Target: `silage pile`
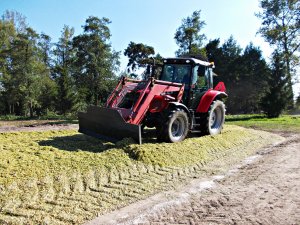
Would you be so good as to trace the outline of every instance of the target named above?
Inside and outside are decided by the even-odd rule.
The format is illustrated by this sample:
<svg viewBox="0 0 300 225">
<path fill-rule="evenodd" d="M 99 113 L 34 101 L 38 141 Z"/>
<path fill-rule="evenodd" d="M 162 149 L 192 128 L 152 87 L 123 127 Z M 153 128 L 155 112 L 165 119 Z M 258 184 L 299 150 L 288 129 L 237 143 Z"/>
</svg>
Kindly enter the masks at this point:
<svg viewBox="0 0 300 225">
<path fill-rule="evenodd" d="M 283 139 L 279 136 L 265 132 L 252 130 L 234 126 L 226 126 L 221 135 L 189 138 L 182 142 L 174 144 L 164 143 L 146 143 L 140 146 L 127 139 L 115 144 L 91 138 L 73 131 L 20 132 L 12 133 L 0 133 L 0 223 L 25 224 L 64 224 L 81 223 L 98 215 L 146 197 L 161 190 L 167 190 L 192 178 L 201 176 L 204 166 L 216 160 L 226 159 L 229 163 L 234 163 L 251 154 L 260 148 Z"/>
</svg>

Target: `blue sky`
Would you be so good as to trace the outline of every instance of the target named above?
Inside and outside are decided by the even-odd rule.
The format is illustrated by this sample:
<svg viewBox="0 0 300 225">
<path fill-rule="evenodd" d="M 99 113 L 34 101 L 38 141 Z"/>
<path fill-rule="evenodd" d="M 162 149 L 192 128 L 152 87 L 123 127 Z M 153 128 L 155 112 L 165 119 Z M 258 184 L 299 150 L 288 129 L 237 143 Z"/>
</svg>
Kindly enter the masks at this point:
<svg viewBox="0 0 300 225">
<path fill-rule="evenodd" d="M 271 50 L 267 43 L 256 33 L 260 25 L 260 20 L 255 17 L 254 13 L 259 11 L 259 4 L 258 0 L 218 0 L 211 1 L 197 0 L 187 0 L 183 1 L 173 0 L 153 0 L 149 1 L 133 0 L 56 0 L 49 1 L 29 0 L 0 0 L 0 12 L 2 15 L 5 10 L 15 10 L 26 16 L 28 24 L 39 33 L 43 32 L 51 36 L 54 42 L 58 40 L 62 29 L 65 24 L 75 28 L 75 33 L 78 34 L 82 32 L 82 26 L 86 18 L 91 15 L 99 17 L 108 17 L 112 22 L 110 25 L 112 35 L 111 40 L 112 45 L 115 50 L 123 52 L 130 42 L 143 43 L 154 47 L 157 53 L 165 57 L 172 57 L 177 48 L 174 38 L 174 34 L 176 30 L 181 24 L 182 19 L 191 15 L 193 11 L 201 9 L 201 18 L 207 23 L 203 31 L 209 39 L 219 38 L 223 41 L 228 39 L 231 34 L 243 48 L 251 41 L 262 49 L 265 57 L 269 57 Z M 121 60 L 122 64 L 121 70 L 125 68 L 128 59 L 122 54 Z"/>
</svg>

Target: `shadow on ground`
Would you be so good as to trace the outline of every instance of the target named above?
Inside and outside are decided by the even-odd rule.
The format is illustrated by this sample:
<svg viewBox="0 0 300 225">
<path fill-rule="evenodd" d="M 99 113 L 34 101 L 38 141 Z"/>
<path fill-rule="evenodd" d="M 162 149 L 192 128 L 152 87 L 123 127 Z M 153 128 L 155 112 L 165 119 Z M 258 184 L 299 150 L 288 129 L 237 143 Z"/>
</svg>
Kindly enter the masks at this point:
<svg viewBox="0 0 300 225">
<path fill-rule="evenodd" d="M 132 140 L 127 142 L 119 141 L 121 142 L 111 142 L 107 140 L 98 138 L 91 137 L 87 135 L 83 134 L 74 134 L 76 135 L 67 136 L 53 137 L 53 139 L 40 141 L 37 143 L 41 146 L 51 146 L 61 150 L 68 151 L 86 151 L 91 152 L 98 153 L 114 148 L 126 147 L 126 145 L 132 144 L 136 143 Z M 143 144 L 158 143 L 156 136 L 156 129 L 145 129 L 142 134 L 142 140 Z M 189 134 L 187 138 L 196 137 L 196 136 L 201 137 L 197 134 Z"/>
<path fill-rule="evenodd" d="M 91 152 L 98 153 L 114 148 L 119 148 L 123 146 L 124 148 L 124 142 L 115 142 L 117 143 L 110 142 L 104 139 L 101 139 L 88 136 L 84 134 L 74 134 L 76 135 L 54 137 L 48 140 L 39 141 L 38 144 L 41 146 L 51 146 L 64 151 L 86 151 Z M 156 143 L 155 130 L 156 129 L 147 129 L 143 134 L 143 143 Z M 126 144 L 128 145 L 135 142 L 129 142 Z"/>
<path fill-rule="evenodd" d="M 117 146 L 114 143 L 108 142 L 104 140 L 98 139 L 82 134 L 77 134 L 76 135 L 68 136 L 54 137 L 52 138 L 53 139 L 40 141 L 37 143 L 41 146 L 50 146 L 66 151 L 86 151 L 90 152 L 99 153 Z"/>
</svg>

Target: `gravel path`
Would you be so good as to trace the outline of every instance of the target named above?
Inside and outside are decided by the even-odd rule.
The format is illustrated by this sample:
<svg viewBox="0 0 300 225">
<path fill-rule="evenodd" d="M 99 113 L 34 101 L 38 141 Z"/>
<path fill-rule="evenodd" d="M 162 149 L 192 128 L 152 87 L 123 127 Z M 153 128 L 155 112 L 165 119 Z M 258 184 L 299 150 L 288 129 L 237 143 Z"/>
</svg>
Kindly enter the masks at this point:
<svg viewBox="0 0 300 225">
<path fill-rule="evenodd" d="M 296 134 L 289 138 L 284 142 L 274 147 L 260 151 L 258 155 L 249 158 L 238 168 L 231 169 L 225 176 L 215 176 L 203 181 L 195 181 L 189 186 L 175 192 L 162 193 L 158 195 L 96 219 L 86 224 L 286 224 L 295 225 L 300 223 L 300 135 Z"/>
</svg>

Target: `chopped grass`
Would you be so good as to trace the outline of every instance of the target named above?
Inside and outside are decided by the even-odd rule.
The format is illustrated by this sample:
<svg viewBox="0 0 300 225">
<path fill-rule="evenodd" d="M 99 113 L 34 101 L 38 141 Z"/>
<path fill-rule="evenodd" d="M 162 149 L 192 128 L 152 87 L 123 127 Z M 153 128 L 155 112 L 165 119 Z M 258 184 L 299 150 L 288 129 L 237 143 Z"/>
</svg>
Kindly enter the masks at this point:
<svg viewBox="0 0 300 225">
<path fill-rule="evenodd" d="M 227 149 L 230 149 L 244 145 L 253 141 L 257 141 L 260 137 L 260 136 L 250 131 L 245 129 L 241 129 L 238 127 L 231 126 L 225 128 L 221 134 L 216 136 L 209 136 L 189 138 L 183 142 L 175 143 L 164 143 L 146 144 L 139 146 L 132 146 L 131 150 L 136 157 L 136 159 L 143 162 L 147 164 L 156 164 L 163 167 L 168 166 L 180 166 L 182 167 L 191 165 L 195 163 L 201 162 L 205 162 L 211 159 L 213 153 L 217 152 L 221 152 Z"/>
<path fill-rule="evenodd" d="M 191 177 L 197 176 L 203 169 L 203 165 L 226 157 L 232 160 L 238 160 L 254 152 L 261 147 L 283 139 L 276 135 L 261 131 L 250 130 L 235 126 L 226 126 L 223 133 L 217 136 L 191 137 L 182 142 L 174 144 L 164 143 L 146 143 L 142 145 L 134 144 L 129 138 L 114 144 L 89 137 L 71 130 L 67 131 L 29 132 L 0 133 L 0 223 L 23 224 L 77 224 L 93 218 L 97 215 L 125 205 L 150 195 L 160 190 L 170 189 L 179 182 L 184 182 Z"/>
<path fill-rule="evenodd" d="M 269 118 L 265 117 L 262 115 L 237 115 L 233 116 L 227 116 L 226 119 L 227 124 L 232 124 L 245 127 L 248 128 L 252 128 L 261 129 L 269 131 L 288 132 L 300 132 L 300 116 L 294 115 L 285 115 L 281 116 L 278 118 Z"/>
</svg>

